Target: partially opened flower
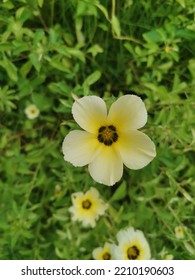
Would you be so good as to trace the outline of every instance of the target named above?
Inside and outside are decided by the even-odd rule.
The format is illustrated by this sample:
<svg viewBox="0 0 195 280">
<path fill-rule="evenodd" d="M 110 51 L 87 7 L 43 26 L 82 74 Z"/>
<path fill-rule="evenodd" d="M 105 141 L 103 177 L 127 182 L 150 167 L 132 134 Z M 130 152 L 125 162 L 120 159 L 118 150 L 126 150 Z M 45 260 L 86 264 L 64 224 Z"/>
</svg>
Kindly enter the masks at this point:
<svg viewBox="0 0 195 280">
<path fill-rule="evenodd" d="M 96 189 L 92 187 L 86 193 L 80 192 L 79 192 L 72 194 L 72 200 L 73 206 L 69 208 L 70 213 L 71 212 L 73 221 L 81 221 L 84 226 L 88 226 L 95 227 L 96 223 L 97 219 L 98 221 L 99 216 L 104 215 L 105 212 L 108 207 L 108 205 L 99 197 L 99 193 Z"/>
<path fill-rule="evenodd" d="M 164 260 L 173 260 L 174 256 L 172 254 L 168 254 L 164 256 Z"/>
<path fill-rule="evenodd" d="M 110 260 L 114 259 L 112 257 L 110 244 L 109 243 L 105 243 L 104 247 L 99 247 L 93 250 L 92 254 L 94 259 L 97 260 Z"/>
<path fill-rule="evenodd" d="M 114 259 L 121 260 L 149 260 L 151 256 L 150 252 L 150 248 L 148 243 L 142 231 L 138 230 L 134 230 L 134 227 L 130 227 L 124 230 L 120 230 L 117 235 L 118 245 L 118 246 L 114 245 L 111 247 L 111 251 L 114 257 Z"/>
<path fill-rule="evenodd" d="M 182 226 L 179 226 L 175 227 L 175 235 L 177 239 L 183 239 L 184 237 L 184 227 Z"/>
<path fill-rule="evenodd" d="M 28 119 L 33 119 L 37 118 L 40 112 L 38 108 L 37 109 L 36 105 L 32 104 L 28 106 L 24 109 L 26 110 L 24 111 Z"/>
<path fill-rule="evenodd" d="M 107 185 L 113 185 L 122 178 L 123 170 L 123 164 L 129 168 L 136 170 L 142 168 L 152 161 L 156 154 L 155 150 L 155 146 L 148 136 L 137 130 L 145 125 L 147 118 L 147 114 L 145 106 L 142 100 L 138 97 L 134 95 L 126 95 L 121 97 L 111 105 L 108 115 L 105 102 L 100 97 L 94 96 L 86 96 L 75 101 L 72 108 L 73 116 L 75 120 L 85 131 L 75 130 L 69 133 L 64 139 L 62 148 L 65 160 L 71 163 L 75 166 L 83 166 L 88 165 L 89 172 L 93 179 L 98 182 Z"/>
</svg>

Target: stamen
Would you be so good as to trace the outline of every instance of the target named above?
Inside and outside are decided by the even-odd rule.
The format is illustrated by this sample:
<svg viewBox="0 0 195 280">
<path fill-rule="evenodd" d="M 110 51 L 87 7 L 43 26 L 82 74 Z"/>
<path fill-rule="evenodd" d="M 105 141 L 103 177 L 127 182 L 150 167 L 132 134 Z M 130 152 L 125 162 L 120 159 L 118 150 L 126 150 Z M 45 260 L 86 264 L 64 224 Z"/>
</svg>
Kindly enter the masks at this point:
<svg viewBox="0 0 195 280">
<path fill-rule="evenodd" d="M 99 128 L 98 132 L 101 133 L 106 129 L 106 126 L 103 126 Z"/>
<path fill-rule="evenodd" d="M 98 133 L 99 133 L 97 138 L 100 143 L 104 143 L 104 145 L 109 146 L 110 146 L 115 142 L 118 140 L 118 134 L 117 134 L 115 126 L 111 125 L 107 126 L 103 126 L 99 128 Z"/>
<path fill-rule="evenodd" d="M 113 143 L 112 139 L 105 139 L 103 143 L 107 146 L 113 145 L 111 144 Z"/>
<path fill-rule="evenodd" d="M 85 209 L 90 209 L 90 208 L 92 204 L 88 199 L 82 202 L 82 207 Z"/>
<path fill-rule="evenodd" d="M 111 258 L 111 257 L 110 253 L 107 252 L 103 254 L 103 260 L 110 260 Z"/>
<path fill-rule="evenodd" d="M 102 134 L 99 134 L 98 137 L 99 142 L 104 143 L 104 138 Z"/>
<path fill-rule="evenodd" d="M 113 125 L 109 125 L 108 128 L 113 131 L 116 131 L 116 129 Z"/>
<path fill-rule="evenodd" d="M 118 134 L 117 133 L 113 133 L 113 140 L 115 143 L 118 139 Z"/>
<path fill-rule="evenodd" d="M 138 257 L 140 253 L 139 249 L 135 246 L 131 246 L 133 247 L 129 247 L 127 251 L 127 255 L 129 260 L 134 260 L 138 258 L 136 257 Z"/>
</svg>

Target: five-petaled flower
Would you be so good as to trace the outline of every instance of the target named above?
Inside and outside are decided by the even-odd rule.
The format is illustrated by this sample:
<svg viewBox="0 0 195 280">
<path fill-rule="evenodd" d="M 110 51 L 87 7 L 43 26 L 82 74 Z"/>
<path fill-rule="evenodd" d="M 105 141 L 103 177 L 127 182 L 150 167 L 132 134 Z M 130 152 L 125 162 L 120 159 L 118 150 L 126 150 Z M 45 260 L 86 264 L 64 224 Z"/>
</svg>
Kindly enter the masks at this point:
<svg viewBox="0 0 195 280">
<path fill-rule="evenodd" d="M 98 182 L 109 186 L 114 184 L 121 179 L 123 172 L 123 164 L 129 168 L 134 170 L 142 168 L 149 164 L 156 155 L 155 146 L 149 137 L 137 129 L 144 126 L 147 120 L 147 112 L 143 101 L 138 97 L 134 95 L 124 95 L 119 98 L 112 104 L 108 114 L 105 102 L 100 97 L 94 96 L 86 96 L 79 99 L 74 102 L 72 109 L 73 116 L 75 120 L 85 131 L 77 130 L 71 131 L 64 139 L 62 148 L 65 160 L 71 163 L 75 166 L 83 166 L 88 165 L 89 172 L 93 179 Z"/>
<path fill-rule="evenodd" d="M 28 106 L 27 106 L 24 111 L 28 119 L 33 119 L 37 118 L 40 112 L 36 105 L 32 104 Z"/>
<path fill-rule="evenodd" d="M 107 205 L 99 196 L 99 193 L 97 189 L 96 189 L 92 187 L 85 193 L 81 192 L 73 193 L 72 196 L 72 200 L 73 206 L 70 207 L 69 210 L 71 212 L 73 221 L 81 221 L 84 226 L 88 226 L 95 227 L 96 223 L 97 219 L 98 221 L 99 216 L 104 215 L 105 212 L 108 207 L 108 203 Z"/>
<path fill-rule="evenodd" d="M 183 239 L 184 237 L 184 227 L 180 225 L 180 226 L 175 227 L 175 235 L 177 239 Z"/>
<path fill-rule="evenodd" d="M 114 258 L 114 259 L 121 260 L 149 260 L 151 257 L 150 248 L 148 243 L 144 236 L 143 232 L 139 230 L 134 230 L 134 228 L 132 227 L 128 227 L 130 228 L 120 230 L 117 235 L 118 245 L 112 245 L 111 247 L 111 251 Z"/>
<path fill-rule="evenodd" d="M 97 260 L 112 260 L 111 246 L 109 243 L 105 243 L 104 246 L 105 247 L 99 247 L 94 249 L 92 253 L 94 259 Z"/>
</svg>

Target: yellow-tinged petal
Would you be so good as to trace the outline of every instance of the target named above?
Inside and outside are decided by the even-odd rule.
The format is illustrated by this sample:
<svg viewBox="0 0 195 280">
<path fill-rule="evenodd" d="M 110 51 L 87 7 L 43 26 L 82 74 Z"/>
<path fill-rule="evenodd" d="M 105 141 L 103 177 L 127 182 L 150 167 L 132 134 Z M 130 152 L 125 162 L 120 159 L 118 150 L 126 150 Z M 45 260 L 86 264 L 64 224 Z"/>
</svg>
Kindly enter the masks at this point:
<svg viewBox="0 0 195 280">
<path fill-rule="evenodd" d="M 134 131 L 130 131 L 123 133 L 120 134 L 119 139 L 115 144 L 116 148 L 120 155 L 123 161 L 123 162 L 128 168 L 136 170 L 136 169 L 140 169 L 144 167 L 152 161 L 152 160 L 156 155 L 155 145 L 154 144 L 148 136 L 141 132 L 136 130 Z"/>
<path fill-rule="evenodd" d="M 25 113 L 28 119 L 32 119 L 30 120 L 37 118 L 39 116 L 40 112 L 38 108 L 37 109 L 36 105 L 32 104 L 30 105 L 29 106 L 25 108 Z"/>
<path fill-rule="evenodd" d="M 110 249 L 112 245 L 108 243 L 105 243 L 104 247 L 99 247 L 94 249 L 92 253 L 94 259 L 97 260 L 108 260 L 112 259 L 111 251 Z"/>
<path fill-rule="evenodd" d="M 184 237 L 184 227 L 182 226 L 179 226 L 175 227 L 175 235 L 177 239 L 183 239 Z"/>
<path fill-rule="evenodd" d="M 147 121 L 147 112 L 145 106 L 145 105 L 142 100 L 138 96 L 132 95 L 124 95 L 119 98 L 111 105 L 108 116 L 108 123 L 109 123 L 116 126 L 117 127 L 117 131 L 124 131 L 134 129 L 138 129 L 144 126 Z"/>
<path fill-rule="evenodd" d="M 72 113 L 75 120 L 79 125 L 80 127 L 89 132 L 97 134 L 99 127 L 105 124 L 107 119 L 107 110 L 105 102 L 100 97 L 94 96 L 86 96 L 84 97 L 79 99 L 74 102 L 72 109 Z"/>
<path fill-rule="evenodd" d="M 89 172 L 93 179 L 98 182 L 109 186 L 113 185 L 118 181 L 121 179 L 123 171 L 123 163 L 121 158 L 119 154 L 117 154 L 113 148 L 102 145 L 101 149 L 97 156 L 94 159 L 89 165 Z"/>
<path fill-rule="evenodd" d="M 99 247 L 97 248 L 95 248 L 92 253 L 94 259 L 97 260 L 102 260 L 103 258 L 102 259 L 103 252 L 103 248 Z"/>
<path fill-rule="evenodd" d="M 142 231 L 138 230 L 134 230 L 134 228 L 130 227 L 124 230 L 120 230 L 117 235 L 118 245 L 119 246 L 113 245 L 111 248 L 111 250 L 115 259 L 128 260 L 135 260 L 133 259 L 140 260 L 147 260 L 151 258 L 150 248 L 148 243 Z M 131 255 L 129 256 L 130 251 Z"/>
<path fill-rule="evenodd" d="M 100 195 L 97 189 L 93 187 L 91 187 L 85 194 L 86 197 L 89 196 L 93 198 L 94 200 L 98 200 L 100 197 Z"/>
<path fill-rule="evenodd" d="M 73 193 L 72 196 L 71 196 L 74 207 L 79 208 L 80 208 L 85 197 L 85 195 L 81 192 L 76 192 L 78 193 Z"/>
<path fill-rule="evenodd" d="M 64 160 L 65 160 L 71 163 L 75 166 L 84 166 L 90 163 L 95 158 L 98 153 L 99 149 L 98 148 L 99 144 L 97 140 L 93 134 L 83 131 L 78 130 L 74 130 L 69 133 L 65 138 L 63 142 L 62 149 L 64 156 Z"/>
<path fill-rule="evenodd" d="M 108 207 L 108 204 L 104 203 L 104 201 L 100 198 L 98 190 L 92 187 L 85 193 L 80 192 L 74 193 L 72 195 L 72 200 L 73 206 L 69 207 L 69 211 L 72 215 L 72 220 L 75 221 L 81 221 L 84 226 L 88 226 L 95 227 L 96 223 L 96 222 L 99 218 L 99 216 L 104 215 L 105 212 Z"/>
</svg>

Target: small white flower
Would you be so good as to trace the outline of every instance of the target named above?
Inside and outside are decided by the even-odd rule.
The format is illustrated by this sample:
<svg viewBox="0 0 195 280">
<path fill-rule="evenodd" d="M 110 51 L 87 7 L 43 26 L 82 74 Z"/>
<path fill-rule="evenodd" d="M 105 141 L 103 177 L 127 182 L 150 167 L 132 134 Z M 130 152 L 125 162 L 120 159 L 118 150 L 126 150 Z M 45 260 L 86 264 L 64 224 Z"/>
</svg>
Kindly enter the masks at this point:
<svg viewBox="0 0 195 280">
<path fill-rule="evenodd" d="M 164 256 L 164 260 L 173 260 L 173 258 L 174 258 L 172 254 L 168 254 Z"/>
<path fill-rule="evenodd" d="M 93 250 L 92 254 L 94 259 L 97 260 L 112 260 L 113 258 L 112 259 L 111 249 L 111 245 L 109 243 L 105 243 L 104 247 L 99 247 Z"/>
<path fill-rule="evenodd" d="M 151 257 L 150 248 L 148 243 L 142 231 L 138 230 L 134 230 L 133 226 L 123 230 L 120 230 L 117 235 L 118 245 L 119 246 L 113 245 L 112 244 L 111 251 L 114 257 L 114 259 L 121 260 L 149 260 Z"/>
<path fill-rule="evenodd" d="M 177 239 L 183 239 L 184 237 L 184 227 L 182 226 L 179 226 L 175 227 L 175 235 Z"/>
<path fill-rule="evenodd" d="M 143 168 L 151 162 L 156 155 L 155 145 L 148 136 L 138 130 L 146 124 L 147 120 L 147 112 L 144 103 L 138 96 L 132 95 L 125 95 L 120 97 L 112 104 L 108 113 L 105 102 L 100 97 L 94 96 L 86 96 L 75 101 L 72 108 L 73 116 L 75 120 L 83 130 L 75 130 L 70 132 L 65 138 L 63 142 L 62 149 L 64 155 L 64 159 L 76 166 L 83 166 L 88 165 L 88 169 L 90 174 L 94 180 L 100 183 L 111 186 L 121 179 L 123 172 L 123 165 L 135 170 Z"/>
<path fill-rule="evenodd" d="M 69 210 L 71 212 L 73 221 L 81 221 L 84 226 L 88 226 L 95 227 L 96 223 L 97 219 L 98 221 L 99 216 L 104 215 L 105 212 L 108 207 L 108 205 L 99 197 L 99 193 L 96 189 L 92 187 L 86 193 L 80 192 L 79 192 L 72 194 L 72 200 L 73 206 L 70 207 Z"/>
<path fill-rule="evenodd" d="M 38 108 L 37 109 L 36 105 L 33 104 L 29 105 L 27 108 L 26 106 L 25 113 L 28 119 L 33 119 L 37 118 L 40 112 Z"/>
<path fill-rule="evenodd" d="M 162 260 L 171 260 L 175 257 L 171 254 L 169 254 L 169 253 L 165 247 L 164 246 L 159 254 Z"/>
</svg>

